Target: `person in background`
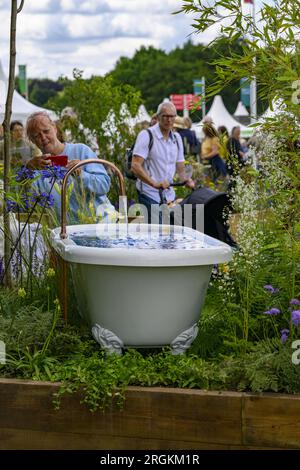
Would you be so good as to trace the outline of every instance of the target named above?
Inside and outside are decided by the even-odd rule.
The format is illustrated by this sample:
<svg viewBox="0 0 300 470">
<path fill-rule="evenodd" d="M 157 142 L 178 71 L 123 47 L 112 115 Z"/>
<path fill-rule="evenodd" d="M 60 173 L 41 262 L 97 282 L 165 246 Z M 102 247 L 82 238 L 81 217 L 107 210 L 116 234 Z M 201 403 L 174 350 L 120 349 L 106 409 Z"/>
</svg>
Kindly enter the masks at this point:
<svg viewBox="0 0 300 470">
<path fill-rule="evenodd" d="M 224 161 L 220 155 L 220 141 L 218 132 L 212 124 L 206 123 L 203 127 L 203 132 L 205 137 L 202 143 L 201 150 L 201 155 L 203 160 L 208 160 L 211 165 L 213 176 L 213 181 L 216 182 L 219 177 L 226 178 L 227 174 L 226 165 Z"/>
<path fill-rule="evenodd" d="M 203 125 L 206 124 L 214 125 L 213 124 L 213 120 L 210 116 L 206 115 L 206 117 L 205 115 L 202 121 Z"/>
<path fill-rule="evenodd" d="M 193 155 L 198 156 L 200 151 L 200 143 L 197 138 L 195 132 L 191 130 L 192 121 L 187 117 L 183 118 L 179 116 L 177 116 L 174 123 L 174 127 L 181 137 L 183 142 L 184 150 L 184 155 Z"/>
<path fill-rule="evenodd" d="M 239 172 L 240 168 L 244 165 L 244 159 L 245 155 L 242 149 L 240 142 L 240 126 L 236 126 L 232 128 L 231 136 L 228 140 L 227 146 L 228 154 L 227 168 L 229 175 L 233 175 Z"/>
<path fill-rule="evenodd" d="M 10 147 L 11 163 L 12 167 L 21 166 L 27 162 L 32 158 L 41 154 L 40 150 L 32 143 L 28 141 L 25 137 L 25 130 L 22 121 L 12 121 L 10 125 Z M 0 141 L 0 152 L 2 161 L 4 157 L 4 141 Z"/>
<path fill-rule="evenodd" d="M 244 154 L 244 155 L 243 159 L 245 163 L 245 161 L 247 157 L 248 149 L 249 151 L 247 140 L 243 138 L 241 138 L 240 141 L 241 149 Z"/>
<path fill-rule="evenodd" d="M 224 126 L 219 126 L 218 129 L 219 138 L 220 142 L 220 150 L 219 148 L 221 158 L 226 162 L 228 158 L 228 152 L 227 147 L 229 136 L 229 134 L 227 128 Z"/>
<path fill-rule="evenodd" d="M 58 138 L 58 133 L 56 125 L 46 112 L 38 112 L 30 115 L 27 121 L 27 134 L 29 138 L 41 151 L 41 155 L 32 158 L 26 163 L 27 168 L 38 171 L 45 170 L 51 163 L 50 156 L 61 155 L 65 155 L 69 158 L 65 169 L 73 168 L 78 162 L 88 159 L 97 158 L 94 152 L 86 145 L 82 143 L 63 143 Z M 85 214 L 97 214 L 97 210 L 104 204 L 114 210 L 106 195 L 110 187 L 110 179 L 103 165 L 99 164 L 90 164 L 77 169 L 71 178 L 74 185 L 69 200 L 68 218 L 73 222 L 78 222 L 81 211 Z M 46 179 L 40 178 L 33 183 L 41 193 L 51 193 L 54 199 L 54 207 L 60 220 L 60 193 L 55 190 L 55 186 L 51 192 L 51 178 Z"/>
<path fill-rule="evenodd" d="M 146 129 L 150 127 L 150 122 L 146 120 L 142 120 L 144 121 L 139 122 L 135 125 L 134 130 L 136 134 L 141 131 L 141 130 Z"/>
<path fill-rule="evenodd" d="M 175 199 L 175 194 L 174 189 L 170 186 L 177 171 L 180 181 L 184 182 L 187 187 L 194 188 L 194 183 L 192 179 L 186 177 L 185 171 L 183 145 L 182 140 L 178 134 L 173 132 L 173 128 L 177 113 L 174 105 L 170 102 L 164 102 L 159 105 L 157 111 L 158 123 L 148 129 L 153 134 L 153 145 L 149 151 L 149 145 L 150 137 L 147 130 L 143 130 L 138 134 L 133 152 L 132 166 L 132 170 L 138 178 L 136 185 L 139 202 L 147 208 L 148 212 L 148 222 L 151 223 L 151 205 L 160 205 L 160 189 L 164 190 L 166 202 L 171 204 Z"/>
<path fill-rule="evenodd" d="M 60 120 L 56 120 L 55 123 L 57 130 L 57 137 L 60 142 L 65 143 L 67 141 L 66 136 L 64 132 L 62 124 Z"/>
<path fill-rule="evenodd" d="M 157 124 L 158 120 L 158 117 L 156 113 L 151 116 L 150 127 L 155 126 L 153 125 Z"/>
</svg>

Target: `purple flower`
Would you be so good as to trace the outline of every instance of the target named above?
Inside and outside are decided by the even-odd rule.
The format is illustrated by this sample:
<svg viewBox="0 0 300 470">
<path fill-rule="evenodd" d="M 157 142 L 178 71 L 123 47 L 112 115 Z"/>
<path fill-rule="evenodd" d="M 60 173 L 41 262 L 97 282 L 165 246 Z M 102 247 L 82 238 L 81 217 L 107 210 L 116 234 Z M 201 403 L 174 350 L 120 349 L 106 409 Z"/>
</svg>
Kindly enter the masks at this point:
<svg viewBox="0 0 300 470">
<path fill-rule="evenodd" d="M 27 211 L 31 209 L 32 205 L 30 199 L 30 194 L 24 194 L 22 197 L 22 201 L 21 205 L 22 209 L 23 210 Z"/>
<path fill-rule="evenodd" d="M 29 210 L 32 206 L 32 201 L 29 199 L 31 195 L 30 193 L 24 193 L 26 194 L 22 194 L 20 198 L 16 201 L 12 200 L 7 200 L 6 203 L 6 207 L 8 212 L 12 211 L 15 212 L 23 212 Z"/>
<path fill-rule="evenodd" d="M 36 200 L 37 202 L 41 207 L 48 208 L 52 207 L 54 204 L 54 198 L 52 195 L 45 192 L 41 193 L 42 194 L 37 195 Z"/>
<path fill-rule="evenodd" d="M 282 330 L 281 331 L 281 341 L 283 344 L 287 341 L 290 331 L 288 329 L 284 329 Z"/>
<path fill-rule="evenodd" d="M 11 200 L 7 200 L 6 203 L 6 208 L 7 212 L 14 211 L 18 207 L 17 203 Z"/>
<path fill-rule="evenodd" d="M 29 169 L 25 166 L 22 166 L 20 170 L 16 173 L 16 181 L 19 182 L 24 181 L 22 180 L 34 179 L 34 170 Z"/>
<path fill-rule="evenodd" d="M 263 313 L 267 315 L 276 315 L 280 314 L 280 310 L 278 308 L 274 308 L 274 307 L 264 312 Z"/>
<path fill-rule="evenodd" d="M 42 170 L 42 178 L 43 180 L 49 178 L 59 179 L 63 179 L 67 170 L 66 169 L 59 166 L 49 166 Z"/>
<path fill-rule="evenodd" d="M 4 257 L 1 257 L 0 260 L 0 283 L 2 283 L 5 272 L 4 259 Z"/>
<path fill-rule="evenodd" d="M 299 306 L 300 304 L 300 300 L 296 298 L 290 300 L 290 305 L 294 305 Z"/>
<path fill-rule="evenodd" d="M 271 285 L 264 285 L 264 289 L 271 294 L 274 294 L 279 292 L 279 289 L 277 288 L 275 288 Z"/>
<path fill-rule="evenodd" d="M 295 326 L 298 326 L 300 322 L 300 310 L 294 310 L 293 312 L 292 310 L 291 321 Z"/>
</svg>

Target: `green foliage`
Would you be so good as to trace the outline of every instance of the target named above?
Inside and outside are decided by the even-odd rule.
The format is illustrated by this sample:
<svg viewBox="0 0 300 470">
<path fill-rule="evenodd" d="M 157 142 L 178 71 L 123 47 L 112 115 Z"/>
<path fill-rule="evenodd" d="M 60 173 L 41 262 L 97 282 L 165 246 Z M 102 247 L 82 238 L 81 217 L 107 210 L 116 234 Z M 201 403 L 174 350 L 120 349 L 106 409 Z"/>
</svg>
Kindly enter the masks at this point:
<svg viewBox="0 0 300 470">
<path fill-rule="evenodd" d="M 196 3 L 192 0 L 183 0 L 181 11 L 195 15 L 193 26 L 197 32 L 204 33 L 212 24 L 220 23 L 221 33 L 228 46 L 239 40 L 242 46 L 242 52 L 229 54 L 224 54 L 215 61 L 218 79 L 209 90 L 211 94 L 221 90 L 224 86 L 240 78 L 247 77 L 251 80 L 254 76 L 259 84 L 259 97 L 270 101 L 275 98 L 283 99 L 290 109 L 297 112 L 297 107 L 292 101 L 292 83 L 299 78 L 300 66 L 298 58 L 299 54 L 299 45 L 300 9 L 298 0 L 278 0 L 272 5 L 264 3 L 257 13 L 258 17 L 255 21 L 250 13 L 246 15 L 241 6 L 241 2 L 237 0 L 229 0 L 225 3 L 221 0 L 216 0 L 211 7 L 208 2 L 200 0 Z M 226 22 L 222 21 L 226 17 Z"/>
<path fill-rule="evenodd" d="M 90 409 L 104 408 L 114 401 L 121 405 L 127 385 L 161 386 L 300 393 L 300 377 L 297 366 L 292 363 L 292 341 L 299 338 L 299 327 L 291 322 L 291 298 L 300 298 L 300 254 L 299 217 L 300 213 L 299 182 L 299 110 L 292 101 L 292 82 L 299 74 L 299 65 L 296 61 L 300 7 L 297 2 L 277 1 L 278 8 L 263 5 L 261 15 L 263 21 L 256 28 L 250 16 L 243 19 L 239 0 L 215 1 L 215 6 L 226 8 L 232 19 L 232 23 L 223 27 L 222 32 L 227 38 L 216 42 L 216 59 L 219 82 L 211 87 L 211 92 L 241 77 L 256 75 L 259 84 L 261 96 L 266 99 L 279 96 L 284 100 L 287 110 L 276 119 L 269 120 L 257 135 L 256 152 L 259 168 L 254 171 L 246 167 L 232 182 L 231 198 L 234 211 L 239 213 L 235 230 L 238 246 L 231 263 L 215 267 L 199 324 L 199 334 L 186 356 L 172 356 L 168 350 L 157 352 L 128 350 L 123 356 L 105 356 L 90 338 L 88 329 L 80 323 L 67 327 L 62 323 L 50 280 L 40 281 L 45 292 L 34 287 L 30 295 L 25 291 L 4 292 L 0 299 L 0 336 L 8 345 L 9 361 L 0 367 L 3 375 L 63 382 L 56 400 L 57 407 L 64 393 L 80 392 Z M 164 61 L 172 55 L 150 48 L 136 52 L 136 62 L 121 58 L 112 77 L 101 78 L 96 77 L 84 82 L 78 72 L 73 83 L 69 84 L 56 102 L 59 111 L 67 104 L 73 106 L 78 116 L 71 133 L 80 132 L 79 121 L 96 137 L 103 155 L 118 163 L 118 155 L 111 146 L 121 150 L 127 129 L 111 127 L 105 131 L 101 126 L 111 108 L 115 111 L 119 125 L 124 121 L 120 108 L 126 97 L 136 110 L 138 95 L 131 89 L 119 87 L 116 83 L 132 78 L 143 83 L 146 79 L 143 75 L 149 61 L 152 68 L 148 86 L 163 94 L 162 81 L 175 86 L 176 78 L 170 76 L 171 64 Z M 199 14 L 194 23 L 197 30 L 203 31 L 219 17 L 219 11 L 207 6 L 207 2 L 185 0 L 183 10 Z M 191 56 L 201 51 L 212 58 L 212 47 L 195 49 L 189 42 L 185 47 Z M 179 50 L 173 50 L 177 63 L 191 60 Z M 280 338 L 282 329 L 290 329 L 290 335 L 284 345 Z M 281 312 L 275 315 L 265 314 L 273 307 Z M 162 71 L 157 88 L 158 68 Z M 265 285 L 274 286 L 269 293 Z M 244 40 L 238 44 L 240 36 Z"/>
<path fill-rule="evenodd" d="M 38 106 L 45 107 L 47 106 L 47 102 L 58 93 L 63 90 L 64 84 L 60 79 L 56 81 L 48 79 L 28 79 L 28 92 L 30 101 Z"/>
<path fill-rule="evenodd" d="M 83 402 L 93 411 L 109 407 L 114 403 L 121 407 L 124 400 L 126 387 L 130 385 L 141 386 L 167 386 L 185 388 L 210 389 L 215 390 L 274 391 L 293 393 L 300 393 L 300 378 L 297 367 L 291 363 L 292 350 L 289 345 L 283 346 L 278 339 L 261 341 L 251 347 L 248 353 L 224 358 L 205 360 L 194 354 L 192 349 L 188 355 L 174 356 L 167 350 L 156 352 L 129 350 L 122 356 L 104 354 L 96 343 L 88 337 L 87 333 L 74 327 L 64 327 L 61 321 L 55 323 L 55 314 L 51 316 L 41 312 L 34 312 L 37 321 L 33 322 L 33 316 L 23 311 L 22 315 L 18 315 L 8 343 L 8 364 L 0 366 L 0 371 L 4 377 L 16 376 L 24 379 L 60 381 L 62 384 L 54 400 L 56 407 L 60 406 L 63 395 L 79 392 Z M 15 333 L 25 325 L 27 341 L 22 341 Z M 3 322 L 0 325 L 0 337 L 3 337 L 3 327 L 6 341 L 9 336 Z M 214 334 L 216 335 L 219 328 L 218 323 Z M 36 336 L 32 335 L 33 328 Z M 41 321 L 43 316 L 45 325 Z"/>
<path fill-rule="evenodd" d="M 217 78 L 215 65 L 211 64 L 224 54 L 241 53 L 241 47 L 238 41 L 228 47 L 221 37 L 214 45 L 208 47 L 200 44 L 194 46 L 191 41 L 187 41 L 182 47 L 177 47 L 168 53 L 151 46 L 147 48 L 143 46 L 134 54 L 133 58 L 120 57 L 114 69 L 110 74 L 113 78 L 114 82 L 118 84 L 127 83 L 133 86 L 140 91 L 148 110 L 156 111 L 158 105 L 164 98 L 177 93 L 193 93 L 193 80 L 204 76 L 208 85 L 213 84 Z M 233 113 L 239 100 L 239 93 L 237 93 L 239 85 L 239 81 L 235 81 L 224 89 L 223 96 L 226 107 Z M 201 111 L 195 110 L 192 116 L 194 120 L 199 120 L 202 118 Z M 211 102 L 210 98 L 207 100 L 207 107 Z"/>
<path fill-rule="evenodd" d="M 126 122 L 130 115 L 135 115 L 141 102 L 140 94 L 131 86 L 126 84 L 118 85 L 114 84 L 111 77 L 94 77 L 84 80 L 80 71 L 74 70 L 74 81 L 67 81 L 63 91 L 50 101 L 47 105 L 59 113 L 66 107 L 71 107 L 75 113 L 77 117 L 62 117 L 61 122 L 63 129 L 71 131 L 73 141 L 85 142 L 97 151 L 100 158 L 108 160 L 118 166 L 121 171 L 124 169 L 126 148 L 131 147 L 135 137 L 133 132 Z M 118 189 L 115 181 L 113 180 L 111 196 L 113 202 L 118 202 Z"/>
<path fill-rule="evenodd" d="M 291 358 L 293 351 L 289 345 L 283 346 L 278 339 L 268 340 L 259 342 L 252 349 L 252 351 L 242 357 L 226 360 L 223 365 L 227 373 L 227 386 L 231 389 L 236 389 L 242 391 L 264 392 L 262 391 L 293 393 L 299 393 L 300 387 L 299 367 L 293 364 Z"/>
</svg>

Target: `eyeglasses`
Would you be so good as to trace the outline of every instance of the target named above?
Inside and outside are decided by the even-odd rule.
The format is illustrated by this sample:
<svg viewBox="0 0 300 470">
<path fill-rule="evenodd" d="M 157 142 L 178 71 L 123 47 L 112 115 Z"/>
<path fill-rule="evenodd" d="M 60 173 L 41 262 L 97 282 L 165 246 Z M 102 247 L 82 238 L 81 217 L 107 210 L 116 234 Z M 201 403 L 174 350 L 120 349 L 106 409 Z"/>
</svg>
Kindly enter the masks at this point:
<svg viewBox="0 0 300 470">
<path fill-rule="evenodd" d="M 176 117 L 176 115 L 172 115 L 162 114 L 163 115 L 159 115 L 164 119 L 175 119 Z"/>
</svg>

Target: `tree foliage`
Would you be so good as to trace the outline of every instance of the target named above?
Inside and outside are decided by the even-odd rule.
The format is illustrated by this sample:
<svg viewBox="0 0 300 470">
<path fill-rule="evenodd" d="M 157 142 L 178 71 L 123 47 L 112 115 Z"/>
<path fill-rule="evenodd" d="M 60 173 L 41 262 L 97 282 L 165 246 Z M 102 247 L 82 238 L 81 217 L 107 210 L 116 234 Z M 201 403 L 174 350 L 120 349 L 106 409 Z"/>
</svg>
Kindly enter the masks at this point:
<svg viewBox="0 0 300 470">
<path fill-rule="evenodd" d="M 221 0 L 217 0 L 211 3 L 201 0 L 183 0 L 182 12 L 194 14 L 194 21 L 193 26 L 197 32 L 204 33 L 213 24 L 219 21 L 221 33 L 228 46 L 240 39 L 242 48 L 241 52 L 228 55 L 224 54 L 215 62 L 218 79 L 209 89 L 212 94 L 218 92 L 226 85 L 232 83 L 237 79 L 248 76 L 250 81 L 255 76 L 259 86 L 259 97 L 270 101 L 278 98 L 283 99 L 289 108 L 297 112 L 292 99 L 292 85 L 299 77 L 300 73 L 299 50 L 300 16 L 300 4 L 298 0 L 277 0 L 270 4 L 264 3 L 254 19 L 251 14 L 245 14 L 240 0 L 229 0 L 225 2 Z"/>
<path fill-rule="evenodd" d="M 122 169 L 125 162 L 125 150 L 133 144 L 134 136 L 131 127 L 127 125 L 128 119 L 136 114 L 141 101 L 140 94 L 131 86 L 126 84 L 118 85 L 114 84 L 111 77 L 104 77 L 94 76 L 89 79 L 83 79 L 81 71 L 74 70 L 74 81 L 67 80 L 64 88 L 61 92 L 48 102 L 49 107 L 60 114 L 64 108 L 71 107 L 75 113 L 73 117 L 67 116 L 62 118 L 62 126 L 72 132 L 72 140 L 86 143 L 97 149 L 99 156 L 112 162 Z M 111 199 L 117 201 L 117 189 Z"/>
<path fill-rule="evenodd" d="M 225 38 L 221 37 L 211 45 L 206 46 L 200 44 L 196 45 L 189 40 L 181 47 L 177 47 L 168 53 L 160 49 L 142 46 L 132 58 L 122 57 L 117 62 L 115 68 L 107 75 L 112 77 L 115 85 L 129 84 L 139 91 L 149 112 L 154 112 L 161 101 L 172 94 L 193 93 L 193 80 L 205 77 L 206 85 L 214 85 L 218 77 L 215 62 L 224 56 L 231 57 L 240 57 L 242 53 L 242 42 L 240 38 L 228 43 Z M 29 83 L 29 100 L 40 106 L 50 107 L 48 100 L 53 97 L 67 85 L 68 79 L 54 81 L 47 79 L 31 79 Z M 239 79 L 237 78 L 223 88 L 222 95 L 227 109 L 233 113 L 240 98 L 239 87 Z M 192 117 L 195 121 L 202 119 L 201 111 L 195 111 Z M 259 101 L 259 111 L 263 111 L 267 106 Z M 212 97 L 207 97 L 207 108 L 212 103 Z"/>
<path fill-rule="evenodd" d="M 68 80 L 63 81 L 60 79 L 56 81 L 44 78 L 46 79 L 30 79 L 28 82 L 29 100 L 39 106 L 45 107 L 50 98 L 54 97 L 58 92 L 63 90 L 64 87 Z"/>
<path fill-rule="evenodd" d="M 208 85 L 214 83 L 216 79 L 216 68 L 213 62 L 219 57 L 224 55 L 241 54 L 242 48 L 238 40 L 234 41 L 230 44 L 226 43 L 223 38 L 219 38 L 212 46 L 205 46 L 200 44 L 195 45 L 189 40 L 181 47 L 177 47 L 168 53 L 153 47 L 141 47 L 135 54 L 133 58 L 121 57 L 117 63 L 114 69 L 110 74 L 113 78 L 115 83 L 127 83 L 133 86 L 140 91 L 148 110 L 156 111 L 157 105 L 166 97 L 168 97 L 172 94 L 193 93 L 193 80 L 201 78 L 204 76 Z M 239 81 L 235 80 L 225 88 L 222 94 L 226 105 L 231 112 L 233 113 L 239 100 Z M 200 110 L 194 116 L 195 120 L 199 120 L 202 116 Z M 212 99 L 209 99 L 207 104 L 209 105 Z"/>
</svg>

